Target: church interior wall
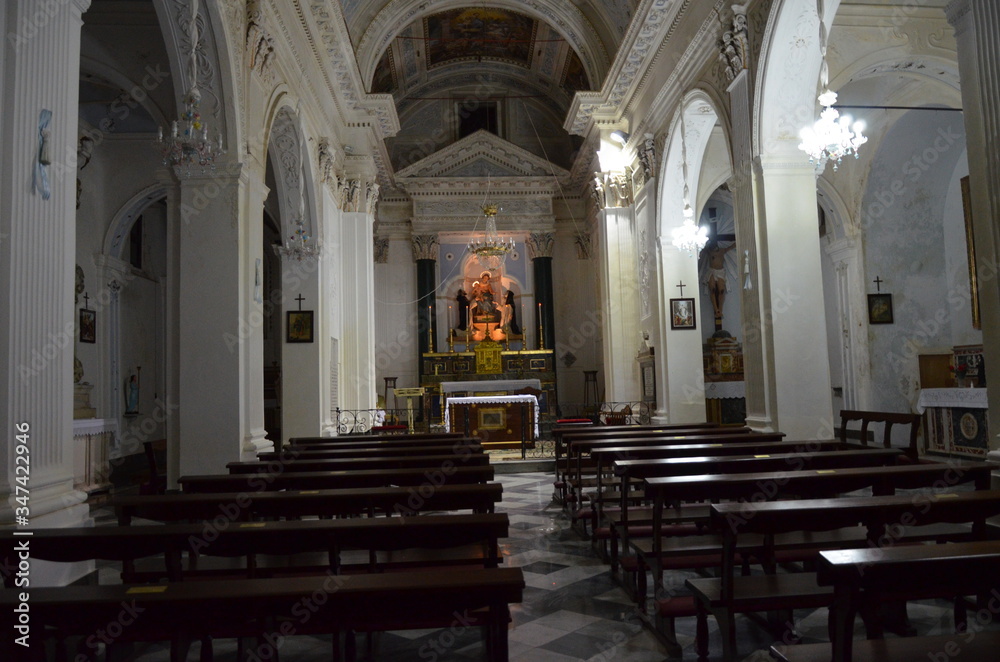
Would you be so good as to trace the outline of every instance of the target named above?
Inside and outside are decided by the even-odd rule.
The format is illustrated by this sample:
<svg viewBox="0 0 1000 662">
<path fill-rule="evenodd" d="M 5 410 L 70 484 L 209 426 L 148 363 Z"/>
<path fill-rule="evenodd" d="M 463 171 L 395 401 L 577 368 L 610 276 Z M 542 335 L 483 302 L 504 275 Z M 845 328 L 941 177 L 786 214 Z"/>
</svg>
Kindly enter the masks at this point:
<svg viewBox="0 0 1000 662">
<path fill-rule="evenodd" d="M 561 403 L 584 403 L 584 370 L 601 370 L 601 328 L 595 278 L 596 265 L 594 256 L 582 259 L 578 256 L 575 237 L 579 227 L 575 221 L 557 223 L 553 251 L 553 280 L 556 333 L 555 359 L 558 395 Z M 537 336 L 537 331 L 530 328 L 535 316 L 528 313 L 530 335 Z"/>
<path fill-rule="evenodd" d="M 375 309 L 377 322 L 375 326 L 375 355 L 376 383 L 379 393 L 383 393 L 384 377 L 397 377 L 396 388 L 419 387 L 418 345 L 419 329 L 415 316 L 417 298 L 416 269 L 411 242 L 405 238 L 390 237 L 388 263 L 375 265 Z"/>
<path fill-rule="evenodd" d="M 909 111 L 890 128 L 874 156 L 864 195 L 862 225 L 864 236 L 865 269 L 869 282 L 880 276 L 882 291 L 893 293 L 893 324 L 870 325 L 872 373 L 875 409 L 894 411 L 909 411 L 918 393 L 918 354 L 950 351 L 955 339 L 953 319 L 970 315 L 967 302 L 949 292 L 949 270 L 960 266 L 947 264 L 946 234 L 964 233 L 964 227 L 946 219 L 962 218 L 961 201 L 948 194 L 958 170 L 968 171 L 963 159 L 965 138 L 964 129 L 953 113 Z M 940 137 L 955 136 L 954 143 Z"/>
</svg>

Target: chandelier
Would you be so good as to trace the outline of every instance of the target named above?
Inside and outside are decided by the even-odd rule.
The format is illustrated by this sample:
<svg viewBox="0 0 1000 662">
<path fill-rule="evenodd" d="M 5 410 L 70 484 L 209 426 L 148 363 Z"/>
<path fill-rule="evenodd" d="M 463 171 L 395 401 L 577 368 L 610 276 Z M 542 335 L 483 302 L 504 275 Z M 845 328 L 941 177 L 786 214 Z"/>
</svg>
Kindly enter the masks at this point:
<svg viewBox="0 0 1000 662">
<path fill-rule="evenodd" d="M 803 128 L 800 133 L 802 141 L 798 147 L 809 155 L 810 163 L 815 165 L 817 174 L 822 173 L 828 161 L 833 161 L 835 172 L 844 157 L 852 155 L 857 159 L 859 147 L 868 141 L 862 133 L 865 124 L 860 121 L 854 122 L 849 115 L 841 116 L 838 110 L 833 107 L 837 99 L 837 94 L 829 90 L 829 73 L 827 59 L 828 36 L 823 17 L 823 0 L 817 0 L 817 14 L 819 21 L 819 42 L 821 57 L 820 85 L 823 91 L 817 99 L 824 108 L 814 125 Z"/>
<path fill-rule="evenodd" d="M 486 226 L 484 233 L 481 237 L 472 239 L 467 246 L 469 252 L 475 255 L 483 269 L 498 270 L 504 263 L 508 255 L 514 250 L 515 244 L 513 238 L 505 239 L 499 237 L 496 226 L 496 218 L 499 208 L 496 204 L 487 203 L 482 206 Z"/>
<path fill-rule="evenodd" d="M 319 255 L 321 248 L 318 241 L 314 242 L 313 238 L 307 233 L 305 226 L 305 169 L 303 161 L 300 169 L 298 219 L 292 223 L 295 229 L 284 245 L 273 245 L 274 250 L 280 257 L 299 261 Z"/>
<path fill-rule="evenodd" d="M 849 115 L 841 116 L 838 110 L 833 107 L 837 99 L 837 94 L 828 90 L 819 96 L 819 101 L 824 108 L 820 115 L 820 119 L 812 126 L 803 128 L 800 134 L 802 141 L 798 147 L 810 156 L 810 162 L 816 165 L 817 172 L 823 172 L 828 161 L 832 161 L 835 172 L 844 157 L 853 155 L 856 160 L 858 156 L 858 148 L 869 140 L 862 133 L 865 124 L 861 121 L 854 122 Z"/>
<path fill-rule="evenodd" d="M 678 249 L 682 251 L 686 251 L 693 256 L 696 251 L 700 252 L 704 247 L 708 240 L 707 230 L 703 227 L 696 226 L 693 219 L 694 213 L 689 203 L 685 199 L 685 207 L 683 213 L 684 220 L 682 226 L 672 229 L 672 244 Z"/>
<path fill-rule="evenodd" d="M 672 229 L 672 243 L 679 251 L 687 251 L 690 256 L 704 248 L 708 239 L 706 228 L 697 226 L 694 221 L 694 213 L 690 203 L 690 195 L 688 183 L 688 168 L 685 137 L 686 131 L 683 111 L 680 120 L 680 133 L 681 145 L 684 207 L 682 212 L 683 220 L 682 226 Z"/>
<path fill-rule="evenodd" d="M 214 142 L 209 138 L 208 125 L 203 121 L 199 110 L 201 95 L 197 85 L 197 54 L 198 32 L 197 26 L 198 6 L 197 0 L 192 0 L 192 12 L 190 33 L 191 43 L 191 59 L 190 66 L 191 86 L 183 98 L 184 110 L 178 119 L 171 123 L 170 135 L 165 138 L 163 128 L 159 127 L 157 143 L 162 154 L 164 165 L 185 168 L 185 174 L 190 174 L 191 166 L 212 167 L 216 156 L 224 153 L 221 132 Z"/>
</svg>

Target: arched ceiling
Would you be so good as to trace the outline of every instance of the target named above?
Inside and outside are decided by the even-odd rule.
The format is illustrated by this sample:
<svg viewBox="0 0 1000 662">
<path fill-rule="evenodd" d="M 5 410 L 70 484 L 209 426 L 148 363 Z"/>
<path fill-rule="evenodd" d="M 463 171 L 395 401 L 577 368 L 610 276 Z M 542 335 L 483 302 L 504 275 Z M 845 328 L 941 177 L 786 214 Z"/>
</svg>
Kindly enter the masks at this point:
<svg viewBox="0 0 1000 662">
<path fill-rule="evenodd" d="M 450 9 L 415 20 L 403 29 L 393 40 L 380 59 L 370 83 L 371 93 L 392 93 L 399 105 L 418 100 L 430 90 L 448 89 L 448 81 L 472 74 L 495 80 L 500 77 L 510 82 L 509 87 L 512 92 L 522 91 L 525 96 L 545 96 L 565 112 L 574 91 L 591 89 L 591 83 L 580 58 L 561 35 L 546 22 L 510 10 L 476 7 Z"/>
</svg>

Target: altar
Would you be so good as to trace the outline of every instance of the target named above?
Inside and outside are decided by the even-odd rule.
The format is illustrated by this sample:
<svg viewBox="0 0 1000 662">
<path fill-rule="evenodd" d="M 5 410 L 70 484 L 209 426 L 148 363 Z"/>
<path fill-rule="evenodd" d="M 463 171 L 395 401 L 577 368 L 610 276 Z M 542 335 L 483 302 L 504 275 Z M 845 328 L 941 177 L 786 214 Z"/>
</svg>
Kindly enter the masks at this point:
<svg viewBox="0 0 1000 662">
<path fill-rule="evenodd" d="M 522 441 L 533 443 L 539 434 L 539 410 L 537 397 L 529 394 L 515 395 L 447 397 L 445 402 L 444 421 L 446 430 L 450 432 L 461 432 L 467 435 L 481 438 L 484 444 L 497 444 L 492 447 L 513 447 L 520 446 Z"/>
<path fill-rule="evenodd" d="M 989 451 L 989 429 L 986 388 L 925 388 L 920 391 L 916 409 L 924 418 L 924 437 L 927 451 L 965 455 L 984 459 Z"/>
</svg>

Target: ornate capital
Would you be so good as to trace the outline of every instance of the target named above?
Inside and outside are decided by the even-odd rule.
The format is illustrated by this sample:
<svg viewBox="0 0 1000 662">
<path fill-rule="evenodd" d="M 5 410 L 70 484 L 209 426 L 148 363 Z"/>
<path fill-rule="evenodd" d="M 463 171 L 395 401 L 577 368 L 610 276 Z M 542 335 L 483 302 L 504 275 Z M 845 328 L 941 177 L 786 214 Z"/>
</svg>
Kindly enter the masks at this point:
<svg viewBox="0 0 1000 662">
<path fill-rule="evenodd" d="M 378 200 L 380 185 L 373 181 L 369 181 L 366 185 L 365 207 L 367 213 L 374 214 Z"/>
<path fill-rule="evenodd" d="M 604 173 L 595 173 L 594 189 L 597 203 L 600 209 L 627 207 L 632 204 L 632 194 L 630 182 L 628 176 L 624 173 L 602 172 Z"/>
<path fill-rule="evenodd" d="M 528 249 L 529 258 L 533 260 L 537 258 L 552 257 L 554 242 L 554 234 L 550 232 L 542 232 L 538 233 L 531 233 L 526 240 L 526 245 Z"/>
<path fill-rule="evenodd" d="M 437 234 L 430 234 L 428 235 L 413 235 L 411 240 L 414 254 L 414 260 L 438 260 L 439 246 Z"/>
<path fill-rule="evenodd" d="M 646 133 L 642 143 L 638 148 L 638 156 L 646 181 L 655 178 L 656 164 L 656 151 L 654 135 L 650 133 Z"/>
<path fill-rule="evenodd" d="M 345 182 L 341 192 L 342 197 L 341 208 L 344 212 L 357 212 L 362 210 L 362 195 L 361 190 L 362 184 L 362 180 L 358 179 L 350 179 Z"/>
<path fill-rule="evenodd" d="M 374 262 L 378 264 L 384 264 L 388 263 L 389 251 L 389 238 L 384 238 L 374 237 Z"/>
<path fill-rule="evenodd" d="M 270 79 L 272 72 L 272 64 L 275 53 L 274 40 L 272 36 L 264 26 L 264 13 L 259 0 L 250 0 L 247 5 L 247 16 L 246 49 L 248 64 L 251 71 L 257 71 L 264 79 Z"/>
<path fill-rule="evenodd" d="M 747 23 L 746 8 L 739 5 L 733 5 L 733 17 L 731 29 L 724 32 L 722 38 L 719 42 L 720 53 L 719 57 L 724 62 L 726 77 L 730 83 L 744 70 L 748 68 L 750 55 Z"/>
<path fill-rule="evenodd" d="M 318 164 L 318 171 L 321 181 L 325 184 L 334 184 L 335 177 L 334 168 L 336 164 L 337 156 L 336 150 L 332 147 L 328 138 L 324 138 L 319 141 L 317 154 Z"/>
<path fill-rule="evenodd" d="M 574 237 L 578 260 L 590 260 L 593 254 L 592 234 L 588 232 L 577 232 Z"/>
</svg>

